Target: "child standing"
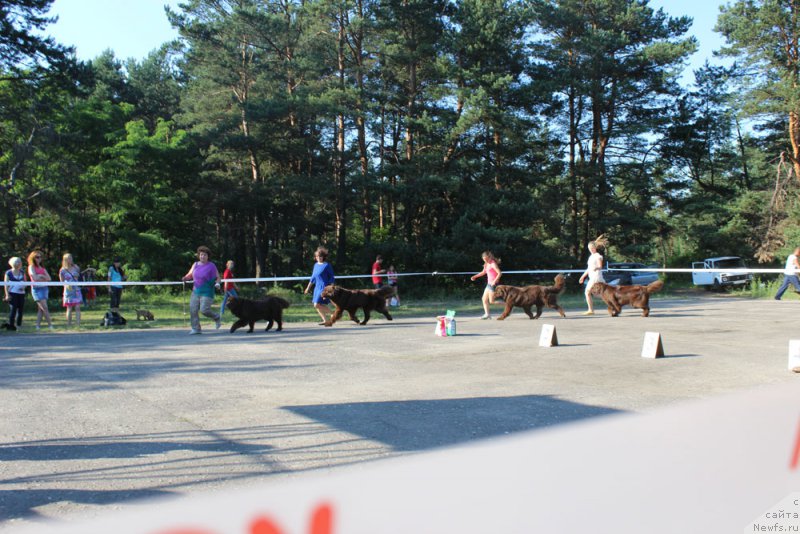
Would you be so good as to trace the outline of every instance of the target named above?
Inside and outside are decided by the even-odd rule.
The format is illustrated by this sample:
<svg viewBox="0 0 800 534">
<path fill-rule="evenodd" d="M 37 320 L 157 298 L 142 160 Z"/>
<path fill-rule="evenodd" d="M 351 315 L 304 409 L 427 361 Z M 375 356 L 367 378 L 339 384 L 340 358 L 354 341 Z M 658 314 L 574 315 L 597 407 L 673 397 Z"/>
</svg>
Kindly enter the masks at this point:
<svg viewBox="0 0 800 534">
<path fill-rule="evenodd" d="M 66 309 L 67 328 L 71 327 L 73 314 L 75 315 L 76 323 L 76 327 L 80 328 L 82 296 L 79 286 L 71 285 L 71 283 L 80 281 L 80 268 L 74 264 L 73 256 L 69 253 L 65 253 L 62 258 L 62 267 L 59 272 L 59 280 L 66 283 L 63 288 L 63 305 Z"/>
<path fill-rule="evenodd" d="M 495 288 L 502 275 L 502 273 L 499 267 L 500 260 L 494 257 L 492 251 L 486 251 L 482 253 L 482 259 L 484 262 L 483 270 L 470 278 L 474 280 L 485 275 L 487 276 L 487 284 L 482 297 L 482 302 L 484 310 L 484 315 L 480 318 L 483 320 L 491 319 L 489 305 L 494 302 L 494 294 Z"/>
<path fill-rule="evenodd" d="M 4 300 L 9 303 L 10 310 L 8 318 L 8 330 L 15 330 L 22 325 L 23 312 L 25 297 L 25 285 L 21 283 L 25 281 L 25 274 L 22 268 L 22 260 L 18 257 L 12 257 L 9 261 L 10 269 L 5 273 L 4 280 L 8 285 L 4 285 L 5 295 Z"/>
<path fill-rule="evenodd" d="M 387 277 L 388 285 L 395 289 L 395 293 L 391 300 L 393 300 L 395 306 L 400 306 L 399 292 L 398 281 L 398 276 L 396 271 L 394 265 L 390 265 L 386 273 Z"/>
<path fill-rule="evenodd" d="M 36 330 L 40 329 L 42 316 L 46 319 L 49 329 L 53 331 L 48 305 L 49 287 L 35 284 L 32 284 L 31 289 L 32 296 L 37 306 L 37 311 Z M 48 272 L 42 265 L 42 253 L 39 251 L 32 251 L 28 257 L 28 276 L 31 282 L 50 282 L 51 278 Z"/>
<path fill-rule="evenodd" d="M 222 277 L 223 283 L 223 298 L 219 314 L 221 317 L 224 313 L 227 301 L 229 297 L 238 297 L 238 288 L 234 282 L 227 282 L 226 279 L 234 279 L 235 277 L 233 270 L 234 268 L 234 260 L 227 260 L 226 267 Z"/>
</svg>

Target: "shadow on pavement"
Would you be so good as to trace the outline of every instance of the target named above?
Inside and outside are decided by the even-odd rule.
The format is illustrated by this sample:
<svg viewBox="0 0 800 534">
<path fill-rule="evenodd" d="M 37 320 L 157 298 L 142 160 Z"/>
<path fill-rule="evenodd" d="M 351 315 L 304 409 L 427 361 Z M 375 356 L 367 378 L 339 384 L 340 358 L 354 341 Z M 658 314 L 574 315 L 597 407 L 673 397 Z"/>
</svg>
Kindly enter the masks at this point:
<svg viewBox="0 0 800 534">
<path fill-rule="evenodd" d="M 580 404 L 545 395 L 524 395 L 526 396 L 375 402 L 298 406 L 289 406 L 283 408 L 337 429 L 385 444 L 398 451 L 417 451 L 545 427 L 618 412 L 614 409 Z"/>
</svg>

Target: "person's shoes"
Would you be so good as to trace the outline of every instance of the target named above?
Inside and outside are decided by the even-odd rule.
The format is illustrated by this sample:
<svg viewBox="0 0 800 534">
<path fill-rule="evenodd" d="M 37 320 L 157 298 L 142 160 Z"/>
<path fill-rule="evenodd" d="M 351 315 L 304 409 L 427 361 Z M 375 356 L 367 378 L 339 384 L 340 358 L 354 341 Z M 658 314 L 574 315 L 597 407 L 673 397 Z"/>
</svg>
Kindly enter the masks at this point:
<svg viewBox="0 0 800 534">
<path fill-rule="evenodd" d="M 191 329 L 189 333 L 189 335 L 198 335 L 203 333 L 200 330 L 192 329 Z"/>
<path fill-rule="evenodd" d="M 774 300 L 778 301 L 782 300 L 780 298 L 776 297 L 775 296 Z"/>
<path fill-rule="evenodd" d="M 50 326 L 48 327 L 50 331 L 54 331 L 55 330 L 53 326 Z"/>
<path fill-rule="evenodd" d="M 220 329 L 221 325 L 221 317 L 218 317 L 215 322 L 215 329 Z"/>
<path fill-rule="evenodd" d="M 318 325 L 323 326 L 327 326 L 328 323 L 325 321 L 321 322 L 319 322 Z"/>
<path fill-rule="evenodd" d="M 482 320 L 490 320 L 491 318 L 491 316 L 487 314 L 484 315 L 479 318 Z"/>
<path fill-rule="evenodd" d="M 40 326 L 37 325 L 35 328 L 36 331 L 39 331 L 40 330 Z"/>
<path fill-rule="evenodd" d="M 583 312 L 583 315 L 589 316 L 594 315 L 594 312 L 592 311 L 585 311 L 587 312 Z"/>
</svg>

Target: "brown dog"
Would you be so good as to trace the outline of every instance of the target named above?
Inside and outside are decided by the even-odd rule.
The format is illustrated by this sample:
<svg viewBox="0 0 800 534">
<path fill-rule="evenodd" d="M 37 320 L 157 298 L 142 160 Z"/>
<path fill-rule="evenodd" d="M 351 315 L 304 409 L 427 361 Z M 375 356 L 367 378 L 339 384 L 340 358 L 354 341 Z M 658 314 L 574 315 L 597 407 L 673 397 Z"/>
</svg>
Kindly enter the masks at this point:
<svg viewBox="0 0 800 534">
<path fill-rule="evenodd" d="M 381 313 L 391 322 L 392 317 L 386 308 L 386 300 L 396 293 L 394 287 L 386 286 L 376 290 L 351 290 L 335 285 L 328 285 L 321 293 L 322 298 L 330 299 L 336 307 L 330 322 L 331 326 L 340 318 L 346 309 L 352 321 L 362 325 L 366 325 L 373 310 Z M 364 320 L 359 322 L 355 314 L 360 307 L 364 310 Z"/>
<path fill-rule="evenodd" d="M 557 302 L 557 298 L 565 290 L 565 278 L 560 274 L 555 277 L 553 286 L 532 285 L 521 287 L 498 285 L 495 290 L 495 298 L 503 299 L 505 303 L 505 310 L 496 320 L 503 320 L 511 313 L 513 306 L 521 307 L 530 319 L 538 319 L 541 315 L 544 306 L 557 310 L 561 317 L 565 317 L 564 309 Z M 531 311 L 532 306 L 536 306 L 536 315 L 534 316 Z"/>
<path fill-rule="evenodd" d="M 643 317 L 649 317 L 649 295 L 662 289 L 663 285 L 663 280 L 658 280 L 646 286 L 630 285 L 632 286 L 615 286 L 600 282 L 596 282 L 592 288 L 592 294 L 599 295 L 607 305 L 609 314 L 614 318 L 620 314 L 622 306 L 627 305 L 637 308 L 641 308 Z"/>
<path fill-rule="evenodd" d="M 229 309 L 238 319 L 230 328 L 230 333 L 234 333 L 237 329 L 248 325 L 249 329 L 247 333 L 252 333 L 254 328 L 254 323 L 261 320 L 268 321 L 265 331 L 269 331 L 273 327 L 273 322 L 277 322 L 277 327 L 276 331 L 282 331 L 282 325 L 283 309 L 288 308 L 291 304 L 283 298 L 272 296 L 267 296 L 258 300 L 254 300 L 246 298 L 229 296 L 227 302 Z"/>
<path fill-rule="evenodd" d="M 143 310 L 136 309 L 137 319 L 138 320 L 142 320 L 142 318 L 146 321 L 153 321 L 154 319 L 154 315 L 150 311 L 146 309 L 141 309 Z"/>
</svg>

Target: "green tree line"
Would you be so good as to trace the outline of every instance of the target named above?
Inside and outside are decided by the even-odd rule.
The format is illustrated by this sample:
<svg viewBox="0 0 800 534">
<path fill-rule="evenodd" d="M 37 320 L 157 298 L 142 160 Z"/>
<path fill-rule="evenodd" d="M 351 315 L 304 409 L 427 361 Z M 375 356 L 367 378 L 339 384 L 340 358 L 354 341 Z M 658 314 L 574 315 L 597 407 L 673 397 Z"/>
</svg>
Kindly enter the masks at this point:
<svg viewBox="0 0 800 534">
<path fill-rule="evenodd" d="M 0 6 L 0 213 L 4 229 L 0 242 L 5 257 L 41 248 L 52 261 L 68 250 L 82 266 L 105 264 L 113 256 L 123 256 L 134 278 L 167 279 L 183 274 L 197 244 L 210 245 L 216 259 L 235 259 L 240 274 L 267 276 L 306 273 L 317 245 L 328 245 L 338 272 L 365 272 L 378 252 L 402 270 L 475 270 L 482 250 L 491 249 L 511 269 L 579 266 L 586 260 L 586 242 L 602 232 L 611 237 L 611 259 L 656 261 L 675 267 L 709 255 L 736 254 L 768 263 L 799 243 L 797 185 L 800 172 L 800 93 L 798 89 L 798 6 L 791 0 L 740 0 L 722 8 L 716 26 L 728 43 L 720 53 L 738 59 L 730 68 L 706 64 L 689 87 L 677 83 L 696 45 L 689 17 L 671 17 L 642 0 L 189 0 L 165 14 L 181 36 L 140 61 L 118 59 L 110 50 L 89 62 L 78 61 L 70 48 L 45 37 L 51 0 L 12 0 Z"/>
</svg>

